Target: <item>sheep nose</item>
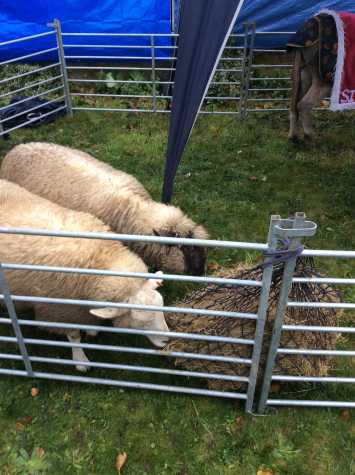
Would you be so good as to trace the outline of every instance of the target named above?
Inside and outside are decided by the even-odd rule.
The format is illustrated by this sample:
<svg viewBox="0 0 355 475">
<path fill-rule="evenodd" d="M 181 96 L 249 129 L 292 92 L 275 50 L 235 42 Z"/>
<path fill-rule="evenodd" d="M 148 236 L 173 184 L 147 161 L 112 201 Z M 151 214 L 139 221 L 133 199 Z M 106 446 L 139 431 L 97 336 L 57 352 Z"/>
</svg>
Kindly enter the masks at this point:
<svg viewBox="0 0 355 475">
<path fill-rule="evenodd" d="M 187 246 L 182 250 L 184 251 L 186 267 L 188 273 L 192 275 L 203 275 L 206 270 L 206 262 L 207 254 L 206 249 L 198 246 L 189 247 Z"/>
<path fill-rule="evenodd" d="M 193 261 L 189 263 L 188 268 L 188 273 L 192 275 L 201 276 L 199 275 L 204 275 L 206 270 L 206 260 L 205 256 L 203 257 L 199 257 L 195 256 L 198 258 L 191 260 Z"/>
</svg>

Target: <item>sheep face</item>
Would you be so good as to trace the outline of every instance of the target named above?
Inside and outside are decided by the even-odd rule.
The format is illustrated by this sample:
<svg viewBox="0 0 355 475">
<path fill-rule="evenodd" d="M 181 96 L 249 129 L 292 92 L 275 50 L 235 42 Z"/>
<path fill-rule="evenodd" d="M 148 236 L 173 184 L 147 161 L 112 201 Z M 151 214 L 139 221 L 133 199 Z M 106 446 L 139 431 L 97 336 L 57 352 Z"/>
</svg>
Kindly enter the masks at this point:
<svg viewBox="0 0 355 475">
<path fill-rule="evenodd" d="M 120 328 L 127 328 L 169 332 L 169 329 L 166 323 L 163 312 L 155 311 L 143 311 L 133 309 L 122 314 L 122 310 L 113 308 L 105 308 L 89 310 L 92 314 L 100 318 L 109 319 L 113 320 L 113 326 Z M 152 279 L 147 281 L 137 293 L 137 294 L 129 299 L 127 303 L 156 306 L 164 306 L 163 298 L 156 288 L 161 285 L 162 281 L 157 279 Z M 147 338 L 156 346 L 160 348 L 164 347 L 168 343 L 168 338 L 164 336 L 148 335 Z"/>
<path fill-rule="evenodd" d="M 131 312 L 128 323 L 130 328 L 138 328 L 146 330 L 169 332 L 168 326 L 166 323 L 163 312 L 155 311 L 143 311 L 131 310 Z M 142 299 L 138 294 L 135 303 L 143 303 L 149 305 L 160 306 L 164 305 L 163 299 L 160 293 L 154 290 L 149 291 L 145 291 Z M 166 336 L 148 335 L 148 339 L 157 347 L 162 348 L 168 343 L 168 339 Z M 119 318 L 118 320 L 114 321 L 114 325 L 118 324 L 121 327 L 121 322 Z"/>
<path fill-rule="evenodd" d="M 155 265 L 158 267 L 169 273 L 178 273 L 194 275 L 202 275 L 206 272 L 207 254 L 207 249 L 201 246 L 179 245 L 161 245 L 158 254 L 157 252 L 158 261 Z M 194 239 L 206 239 L 208 236 L 202 226 L 196 226 L 195 229 L 186 233 L 182 233 L 170 231 L 160 231 L 154 230 L 154 234 L 158 236 L 183 238 Z"/>
</svg>

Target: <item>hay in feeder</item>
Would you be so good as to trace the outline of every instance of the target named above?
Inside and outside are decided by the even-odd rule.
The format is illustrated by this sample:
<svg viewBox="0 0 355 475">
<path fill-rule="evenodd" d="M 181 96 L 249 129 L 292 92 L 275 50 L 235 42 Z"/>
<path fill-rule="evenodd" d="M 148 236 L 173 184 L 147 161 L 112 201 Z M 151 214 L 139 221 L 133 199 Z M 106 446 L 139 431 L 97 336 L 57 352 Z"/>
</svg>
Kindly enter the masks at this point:
<svg viewBox="0 0 355 475">
<path fill-rule="evenodd" d="M 188 295 L 178 306 L 215 310 L 257 313 L 261 288 L 259 287 L 224 285 L 211 284 Z M 252 320 L 175 313 L 166 316 L 171 331 L 250 339 L 254 339 L 256 322 Z M 295 355 L 281 354 L 277 358 L 273 374 L 316 376 L 324 376 L 328 374 L 331 362 L 329 357 L 319 356 Z M 252 346 L 248 345 L 180 339 L 172 339 L 166 348 L 167 351 L 177 351 L 246 358 L 252 358 Z M 283 331 L 280 346 L 284 348 L 315 349 L 334 349 L 338 335 L 334 333 L 292 331 Z M 319 326 L 336 326 L 340 312 L 329 308 L 290 308 L 286 312 L 284 324 Z M 177 358 L 174 365 L 193 371 L 199 371 L 229 375 L 249 376 L 250 365 L 224 362 Z M 340 294 L 327 284 L 297 283 L 292 286 L 289 299 L 295 301 L 312 302 L 340 302 Z M 283 264 L 279 264 L 274 270 L 269 299 L 269 309 L 265 328 L 264 341 L 261 359 L 261 365 L 265 364 L 282 280 Z M 263 271 L 261 265 L 250 269 L 239 266 L 220 273 L 220 276 L 238 279 L 261 280 Z M 295 277 L 319 277 L 312 259 L 298 259 Z M 246 383 L 231 381 L 208 379 L 208 388 L 218 390 L 236 390 L 245 389 Z"/>
</svg>

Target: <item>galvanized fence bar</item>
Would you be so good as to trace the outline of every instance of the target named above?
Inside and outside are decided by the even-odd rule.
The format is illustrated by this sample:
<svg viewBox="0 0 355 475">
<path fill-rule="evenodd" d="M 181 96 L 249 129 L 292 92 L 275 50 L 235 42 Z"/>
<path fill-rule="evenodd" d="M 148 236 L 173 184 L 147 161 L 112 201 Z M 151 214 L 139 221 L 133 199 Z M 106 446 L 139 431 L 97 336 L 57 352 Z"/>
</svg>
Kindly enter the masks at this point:
<svg viewBox="0 0 355 475">
<path fill-rule="evenodd" d="M 120 108 L 98 107 L 77 107 L 75 106 L 71 109 L 74 111 L 96 111 L 119 112 L 127 112 L 125 113 L 133 112 L 152 113 L 150 112 L 165 113 L 170 113 L 170 110 L 158 109 L 155 112 L 153 109 L 131 108 Z M 239 115 L 239 111 L 210 111 L 202 110 L 199 114 L 206 115 L 229 115 L 234 116 Z M 286 110 L 285 108 L 281 110 Z"/>
<path fill-rule="evenodd" d="M 308 331 L 313 332 L 320 332 L 341 333 L 355 333 L 355 327 L 346 327 L 338 326 L 334 327 L 326 326 L 318 326 L 298 325 L 283 325 L 281 330 L 290 331 L 300 331 L 304 332 Z"/>
<path fill-rule="evenodd" d="M 249 23 L 245 22 L 247 23 L 244 23 L 244 42 L 242 59 L 242 63 L 241 67 L 242 71 L 242 75 L 240 89 L 239 114 L 240 118 L 244 119 L 245 115 L 244 106 L 245 84 L 245 78 L 247 63 L 248 48 L 249 28 Z"/>
<path fill-rule="evenodd" d="M 167 45 L 169 46 L 163 45 L 137 45 L 133 44 L 129 45 L 109 45 L 101 44 L 103 45 L 97 44 L 63 44 L 63 48 L 86 48 L 119 49 L 162 49 L 162 50 L 166 49 L 170 50 L 173 49 L 177 49 L 177 47 L 173 45 Z M 149 35 L 150 38 L 153 38 L 153 43 L 155 35 Z M 230 47 L 225 49 L 231 49 Z"/>
<path fill-rule="evenodd" d="M 15 302 L 29 302 L 49 304 L 72 305 L 76 305 L 86 307 L 94 307 L 101 308 L 104 302 L 105 306 L 120 309 L 132 309 L 142 311 L 167 312 L 178 313 L 182 313 L 194 315 L 202 315 L 218 317 L 238 318 L 254 320 L 257 320 L 257 315 L 253 313 L 243 312 L 233 312 L 202 309 L 175 307 L 145 305 L 100 301 L 92 300 L 74 299 L 54 298 L 42 297 L 28 296 L 12 295 L 12 300 Z M 0 294 L 0 300 L 5 296 Z"/>
<path fill-rule="evenodd" d="M 62 381 L 75 382 L 113 386 L 134 389 L 141 389 L 154 390 L 175 393 L 226 398 L 244 400 L 246 399 L 246 395 L 243 393 L 191 388 L 182 386 L 177 386 L 134 382 L 122 381 L 114 379 L 109 379 L 90 377 L 66 375 L 56 373 L 34 372 L 33 377 L 37 379 L 45 379 Z M 8 374 L 20 376 L 28 376 L 27 373 L 14 370 L 6 370 L 0 369 L 0 374 Z"/>
<path fill-rule="evenodd" d="M 145 355 L 161 356 L 175 358 L 180 358 L 196 360 L 211 361 L 248 365 L 251 365 L 251 360 L 247 358 L 229 357 L 225 356 L 204 354 L 183 352 L 158 350 L 154 349 L 149 349 L 137 347 L 111 345 L 103 344 L 81 343 L 66 342 L 55 340 L 49 340 L 29 338 L 25 338 L 23 343 L 31 345 L 67 348 L 78 348 L 123 353 Z M 0 341 L 11 343 L 15 343 L 18 341 L 13 337 L 0 336 Z"/>
<path fill-rule="evenodd" d="M 27 376 L 33 377 L 33 372 L 27 349 L 22 333 L 17 317 L 15 307 L 12 300 L 10 291 L 8 287 L 4 272 L 0 262 L 0 289 L 2 290 L 4 302 L 10 318 L 11 320 L 12 327 L 16 337 L 16 342 L 20 351 L 27 375 Z"/>
<path fill-rule="evenodd" d="M 0 98 L 2 98 L 13 95 L 26 90 L 44 85 L 45 84 L 56 81 L 62 77 L 61 75 L 58 75 L 47 79 L 35 82 L 15 90 L 12 90 L 6 93 L 2 94 L 0 94 Z"/>
<path fill-rule="evenodd" d="M 38 51 L 25 55 L 8 60 L 0 62 L 0 66 L 4 66 L 11 63 L 23 61 L 25 59 L 31 58 L 39 55 L 49 53 L 55 51 L 59 50 L 58 49 L 57 47 L 52 47 L 54 48 L 50 48 Z"/>
<path fill-rule="evenodd" d="M 216 373 L 210 373 L 191 371 L 166 369 L 147 366 L 143 366 L 120 364 L 97 362 L 89 361 L 91 362 L 84 362 L 66 359 L 58 358 L 41 357 L 35 356 L 30 356 L 29 358 L 31 362 L 45 363 L 60 365 L 74 366 L 78 364 L 94 368 L 108 369 L 112 369 L 144 373 L 148 373 L 178 376 L 199 378 L 214 379 L 237 382 L 248 382 L 248 377 L 227 375 Z M 0 359 L 18 361 L 22 359 L 21 356 L 13 354 L 8 354 L 0 353 Z"/>
<path fill-rule="evenodd" d="M 65 231 L 42 229 L 7 227 L 0 226 L 0 234 L 16 234 L 38 236 L 51 236 L 93 239 L 111 240 L 127 242 L 142 242 L 162 244 L 198 246 L 219 248 L 263 251 L 268 249 L 268 244 L 233 241 L 198 239 L 184 238 L 160 237 L 145 235 L 138 235 L 120 234 L 109 232 L 105 233 L 101 232 L 79 232 Z"/>
<path fill-rule="evenodd" d="M 245 23 L 245 39 L 243 53 L 243 68 L 240 104 L 240 115 L 243 120 L 246 116 L 250 84 L 250 78 L 252 69 L 253 57 L 253 53 L 255 38 L 256 27 L 255 22 L 251 23 Z"/>
<path fill-rule="evenodd" d="M 306 400 L 302 400 L 280 399 L 269 399 L 268 402 L 269 405 L 280 406 L 290 406 L 309 407 L 340 408 L 355 408 L 355 402 L 339 401 L 328 401 Z"/>
<path fill-rule="evenodd" d="M 71 96 L 74 97 L 99 97 L 122 98 L 136 98 L 149 99 L 153 99 L 154 97 L 153 95 L 125 94 L 116 94 L 94 93 L 72 93 Z M 214 97 L 210 96 L 206 96 L 205 99 L 208 100 L 218 100 L 229 101 L 233 100 L 240 99 L 239 97 L 231 96 L 220 96 Z M 156 95 L 155 98 L 158 99 L 172 99 L 172 95 Z"/>
<path fill-rule="evenodd" d="M 300 376 L 276 375 L 271 379 L 274 381 L 278 381 L 301 382 L 309 382 L 332 383 L 343 383 L 347 384 L 348 383 L 352 384 L 355 383 L 355 378 L 349 377 L 318 377 Z"/>
<path fill-rule="evenodd" d="M 86 331 L 90 331 L 119 334 L 150 336 L 166 336 L 172 338 L 174 338 L 201 341 L 220 342 L 233 344 L 254 345 L 254 340 L 248 339 L 207 335 L 194 333 L 165 331 L 124 328 L 105 327 L 94 325 L 73 324 L 49 322 L 37 322 L 29 320 L 22 320 L 18 320 L 20 325 L 35 326 L 56 329 L 76 329 Z M 10 322 L 5 318 L 0 318 L 0 323 L 4 324 Z"/>
<path fill-rule="evenodd" d="M 5 130 L 2 132 L 0 132 L 0 135 L 5 134 L 6 134 L 30 124 L 34 123 L 41 120 L 46 117 L 56 113 L 67 108 L 64 104 L 63 106 L 60 106 L 54 110 L 51 111 L 41 115 L 37 117 L 34 117 L 18 125 Z"/>
<path fill-rule="evenodd" d="M 172 38 L 180 36 L 174 33 L 110 33 L 112 32 L 104 33 L 97 33 L 91 32 L 84 33 L 70 32 L 66 32 L 62 33 L 62 37 L 69 36 L 73 36 L 96 37 L 143 37 L 148 38 L 152 36 L 160 38 Z"/>
<path fill-rule="evenodd" d="M 151 64 L 152 70 L 151 74 L 151 78 L 153 83 L 152 87 L 153 89 L 153 111 L 156 112 L 157 107 L 157 103 L 156 92 L 157 94 L 156 87 L 156 81 L 155 60 L 155 49 L 154 36 L 150 36 L 151 48 L 151 57 L 152 55 Z"/>
<path fill-rule="evenodd" d="M 32 70 L 6 78 L 0 80 L 0 84 L 2 84 L 24 77 L 35 74 L 60 66 L 59 62 L 52 64 L 42 67 Z"/>
<path fill-rule="evenodd" d="M 27 97 L 23 99 L 11 104 L 12 107 L 23 103 L 33 99 L 41 97 L 45 95 L 51 94 L 58 91 L 59 90 L 63 89 L 63 85 L 56 87 L 46 91 L 40 93 L 30 97 Z M 4 110 L 8 108 L 8 105 L 2 107 L 0 107 L 0 111 Z"/>
<path fill-rule="evenodd" d="M 65 55 L 63 45 L 63 40 L 60 21 L 54 18 L 54 21 L 48 25 L 54 28 L 56 33 L 57 46 L 61 72 L 63 80 L 63 85 L 65 97 L 65 103 L 68 116 L 73 116 L 72 107 L 72 103 L 70 93 L 70 88 L 68 78 Z"/>
<path fill-rule="evenodd" d="M 140 273 L 132 272 L 112 271 L 97 269 L 92 269 L 51 266 L 8 263 L 2 262 L 3 269 L 12 270 L 23 270 L 47 272 L 66 273 L 74 273 L 90 275 L 100 275 L 109 276 L 128 277 L 141 278 L 156 279 L 157 275 L 154 273 Z M 211 277 L 201 277 L 170 274 L 163 274 L 158 277 L 164 280 L 209 284 L 222 284 L 246 286 L 258 287 L 262 287 L 262 282 L 254 280 Z"/>
<path fill-rule="evenodd" d="M 255 333 L 255 343 L 253 348 L 252 361 L 247 394 L 246 411 L 248 412 L 252 412 L 254 403 L 255 392 L 258 374 L 260 369 L 260 361 L 263 344 L 264 332 L 269 302 L 269 297 L 273 271 L 273 265 L 266 267 L 263 271 L 261 296 L 260 296 L 258 310 L 258 316 Z M 280 223 L 281 218 L 278 216 L 272 216 L 270 222 L 268 241 L 269 250 L 274 251 L 277 246 L 277 238 L 275 232 L 275 226 Z"/>
<path fill-rule="evenodd" d="M 44 106 L 55 103 L 55 102 L 63 100 L 65 96 L 64 95 L 57 98 L 43 103 L 38 105 L 22 111 L 9 117 L 3 118 L 5 119 L 0 120 L 0 124 L 1 124 L 8 121 L 25 114 L 27 114 Z"/>
<path fill-rule="evenodd" d="M 6 41 L 2 42 L 0 42 L 0 47 L 6 46 L 12 44 L 24 41 L 28 41 L 28 40 L 40 38 L 54 34 L 55 34 L 55 31 L 48 31 L 50 32 L 39 33 L 39 34 L 27 36 Z"/>
<path fill-rule="evenodd" d="M 287 305 L 288 296 L 292 285 L 292 281 L 297 259 L 297 254 L 285 263 L 282 281 L 276 313 L 273 327 L 273 331 L 266 363 L 261 392 L 258 407 L 258 412 L 263 413 L 265 409 L 268 396 L 270 389 L 273 371 L 281 336 L 282 326 Z M 292 224 L 292 229 L 288 228 L 283 229 L 279 227 L 279 239 L 287 239 L 290 241 L 289 250 L 296 250 L 301 244 L 301 238 L 305 236 L 311 236 L 315 234 L 316 230 L 316 225 L 306 227 L 305 216 L 301 213 L 297 213 Z"/>
</svg>

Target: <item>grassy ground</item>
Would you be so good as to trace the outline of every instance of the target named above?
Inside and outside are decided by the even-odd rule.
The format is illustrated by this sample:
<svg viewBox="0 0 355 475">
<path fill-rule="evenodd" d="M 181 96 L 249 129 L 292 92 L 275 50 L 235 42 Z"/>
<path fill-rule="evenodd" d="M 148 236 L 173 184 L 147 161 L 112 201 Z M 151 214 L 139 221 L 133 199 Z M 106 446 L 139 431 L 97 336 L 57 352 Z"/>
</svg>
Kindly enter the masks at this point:
<svg viewBox="0 0 355 475">
<path fill-rule="evenodd" d="M 37 382 L 0 377 L 0 473 L 9 474 L 115 474 L 115 456 L 124 450 L 129 456 L 122 472 L 128 475 L 154 474 L 184 475 L 255 474 L 261 468 L 269 469 L 275 474 L 314 475 L 355 474 L 354 450 L 355 430 L 350 413 L 338 410 L 284 409 L 260 417 L 244 415 L 242 404 L 227 401 L 93 386 L 41 381 Z M 207 227 L 212 238 L 265 242 L 270 213 L 286 216 L 295 211 L 302 211 L 319 224 L 319 231 L 309 244 L 313 248 L 354 249 L 355 164 L 353 116 L 323 116 L 319 119 L 320 137 L 312 144 L 294 146 L 286 142 L 286 120 L 273 115 L 262 115 L 241 124 L 232 118 L 203 117 L 199 120 L 177 175 L 174 202 Z M 47 140 L 76 147 L 137 176 L 154 196 L 159 200 L 165 152 L 167 120 L 164 116 L 104 114 L 79 114 L 38 129 L 17 131 L 8 142 L 0 141 L 0 156 L 16 143 L 33 140 Z M 355 399 L 353 390 L 325 386 L 317 390 L 308 387 L 303 397 Z M 210 264 L 228 265 L 238 261 L 250 261 L 256 256 L 234 251 L 215 251 L 210 254 Z M 336 262 L 329 260 L 318 264 L 332 276 L 354 276 L 354 266 L 350 261 Z M 186 287 L 166 286 L 167 303 L 186 292 Z M 34 385 L 40 389 L 39 395 L 33 398 L 29 391 Z M 281 392 L 291 392 L 294 398 L 299 387 L 287 387 Z M 343 369 L 340 363 L 336 374 L 350 372 L 350 365 Z M 344 294 L 347 301 L 355 300 L 354 291 Z M 156 378 L 155 382 L 175 382 L 170 378 Z M 107 373 L 94 370 L 93 375 L 102 376 Z M 148 364 L 157 364 L 153 358 Z"/>
</svg>

